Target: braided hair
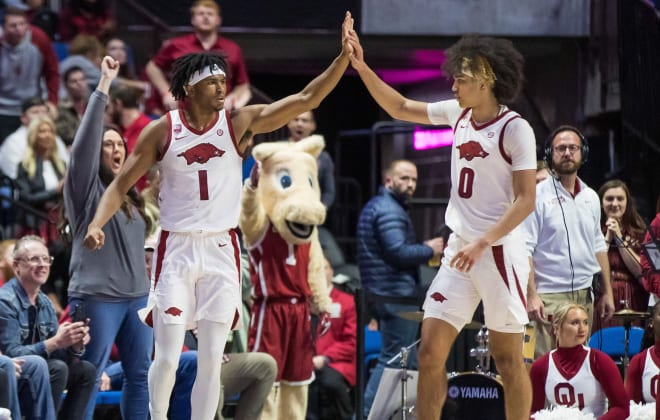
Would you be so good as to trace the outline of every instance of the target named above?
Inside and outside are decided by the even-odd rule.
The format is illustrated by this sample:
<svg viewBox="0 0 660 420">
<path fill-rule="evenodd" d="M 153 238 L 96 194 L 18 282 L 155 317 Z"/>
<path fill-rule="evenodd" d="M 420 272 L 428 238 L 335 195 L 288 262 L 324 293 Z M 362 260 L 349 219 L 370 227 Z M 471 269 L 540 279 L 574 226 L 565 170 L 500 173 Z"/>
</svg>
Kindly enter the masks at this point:
<svg viewBox="0 0 660 420">
<path fill-rule="evenodd" d="M 207 67 L 211 68 L 216 65 L 226 73 L 229 78 L 227 62 L 225 56 L 215 52 L 200 52 L 187 54 L 177 59 L 173 64 L 172 76 L 170 90 L 173 96 L 177 100 L 183 100 L 186 95 L 184 88 L 190 78 L 194 73 Z"/>
</svg>

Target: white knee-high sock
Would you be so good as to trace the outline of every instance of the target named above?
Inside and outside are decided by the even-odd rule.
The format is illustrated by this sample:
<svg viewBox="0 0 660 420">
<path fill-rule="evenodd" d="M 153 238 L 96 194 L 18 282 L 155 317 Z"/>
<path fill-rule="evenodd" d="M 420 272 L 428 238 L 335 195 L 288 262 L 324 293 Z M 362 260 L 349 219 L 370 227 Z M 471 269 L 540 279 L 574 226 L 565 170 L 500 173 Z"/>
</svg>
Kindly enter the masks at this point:
<svg viewBox="0 0 660 420">
<path fill-rule="evenodd" d="M 148 376 L 149 394 L 149 408 L 152 420 L 167 420 L 167 414 L 171 393 L 174 385 L 182 347 L 185 334 L 185 325 L 179 324 L 165 324 L 155 309 L 153 312 L 155 345 L 154 356 L 154 360 L 150 367 Z"/>
<path fill-rule="evenodd" d="M 191 401 L 192 406 L 191 419 L 212 420 L 216 412 L 221 389 L 220 376 L 223 352 L 230 328 L 230 323 L 220 323 L 201 319 L 198 323 L 198 359 L 197 376 L 192 390 Z"/>
</svg>

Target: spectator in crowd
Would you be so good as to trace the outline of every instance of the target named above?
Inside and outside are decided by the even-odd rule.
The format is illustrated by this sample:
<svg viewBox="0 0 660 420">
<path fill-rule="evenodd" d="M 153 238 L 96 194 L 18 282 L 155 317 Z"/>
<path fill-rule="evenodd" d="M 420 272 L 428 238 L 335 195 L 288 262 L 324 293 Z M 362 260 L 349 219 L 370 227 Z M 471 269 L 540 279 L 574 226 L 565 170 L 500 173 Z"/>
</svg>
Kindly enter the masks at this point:
<svg viewBox="0 0 660 420">
<path fill-rule="evenodd" d="M 353 296 L 334 288 L 332 283 L 334 272 L 328 260 L 324 258 L 324 268 L 332 305 L 332 309 L 330 313 L 331 323 L 330 329 L 326 334 L 322 334 L 324 326 L 320 325 L 316 334 L 315 353 L 313 360 L 315 375 L 315 380 L 310 384 L 308 403 L 307 420 L 350 420 L 353 415 L 353 409 L 351 388 L 355 386 L 356 380 L 356 328 L 357 316 Z"/>
<path fill-rule="evenodd" d="M 0 387 L 5 389 L 8 400 L 7 404 L 3 406 L 8 408 L 13 419 L 55 419 L 56 415 L 52 397 L 48 366 L 44 357 L 33 355 L 26 355 L 13 359 L 0 354 L 0 369 L 6 373 L 6 380 Z"/>
<path fill-rule="evenodd" d="M 103 126 L 103 119 L 111 81 L 115 76 L 104 61 L 100 84 L 92 94 L 71 150 L 72 158 L 64 188 L 65 208 L 72 236 L 71 276 L 68 289 L 69 303 L 72 307 L 77 304 L 84 306 L 90 319 L 91 341 L 83 357 L 98 367 L 97 378 L 99 382 L 113 343 L 117 344 L 125 374 L 120 412 L 125 420 L 146 419 L 148 414 L 148 400 L 147 377 L 152 355 L 153 337 L 152 329 L 142 323 L 136 311 L 146 305 L 149 286 L 144 267 L 144 244 L 146 232 L 150 230 L 144 211 L 144 202 L 134 188 L 122 202 L 121 208 L 108 223 L 106 247 L 99 251 L 87 250 L 82 243 L 93 214 L 87 211 L 97 206 L 102 194 L 123 166 L 127 155 L 126 144 L 117 129 Z M 92 420 L 96 387 L 86 411 L 86 419 Z"/>
<path fill-rule="evenodd" d="M 110 117 L 112 123 L 121 128 L 126 142 L 126 146 L 129 154 L 132 153 L 138 138 L 142 131 L 152 120 L 141 111 L 142 92 L 134 88 L 126 86 L 122 86 L 112 90 L 110 94 L 110 103 L 107 111 Z M 143 189 L 145 185 L 142 185 L 139 190 Z"/>
<path fill-rule="evenodd" d="M 18 223 L 22 226 L 23 234 L 35 234 L 40 236 L 48 242 L 57 239 L 58 234 L 51 220 L 57 220 L 57 213 L 56 206 L 62 194 L 63 180 L 67 166 L 56 151 L 56 128 L 54 123 L 48 116 L 41 116 L 31 121 L 28 127 L 28 150 L 18 168 L 16 183 L 19 189 L 19 197 L 21 201 L 31 206 L 36 210 L 52 217 L 47 220 L 41 220 L 29 212 L 19 211 Z"/>
<path fill-rule="evenodd" d="M 68 147 L 72 145 L 75 134 L 79 127 L 81 118 L 86 108 L 91 91 L 86 81 L 84 72 L 79 66 L 72 66 L 63 73 L 62 81 L 67 95 L 61 100 L 58 106 L 58 116 L 55 122 L 57 129 L 57 133 Z"/>
<path fill-rule="evenodd" d="M 594 323 L 607 320 L 613 315 L 614 308 L 607 248 L 601 228 L 601 211 L 597 194 L 580 179 L 577 173 L 588 157 L 588 143 L 578 129 L 572 126 L 562 125 L 551 133 L 545 145 L 545 159 L 553 175 L 536 185 L 536 209 L 522 224 L 526 235 L 531 268 L 527 290 L 527 310 L 530 321 L 534 322 L 536 337 L 535 358 L 542 356 L 554 347 L 555 340 L 550 317 L 557 308 L 569 302 L 581 304 L 587 309 L 590 323 L 594 307 L 593 292 L 594 276 L 600 273 L 599 283 L 602 296 Z"/>
<path fill-rule="evenodd" d="M 16 243 L 13 266 L 16 276 L 0 290 L 0 348 L 3 353 L 11 357 L 18 357 L 26 355 L 37 355 L 46 359 L 50 373 L 51 390 L 55 411 L 62 405 L 61 417 L 74 420 L 81 419 L 95 384 L 94 380 L 96 368 L 90 363 L 80 359 L 89 340 L 89 328 L 86 320 L 58 325 L 54 309 L 48 297 L 40 291 L 41 286 L 45 283 L 48 277 L 52 260 L 43 240 L 36 236 L 29 235 L 22 238 Z M 62 403 L 62 392 L 67 389 L 66 397 Z"/>
<path fill-rule="evenodd" d="M 151 106 L 149 112 L 159 115 L 167 111 L 178 107 L 177 102 L 170 91 L 169 81 L 172 65 L 177 58 L 189 53 L 208 51 L 214 51 L 223 54 L 228 62 L 227 91 L 224 104 L 225 109 L 230 110 L 242 107 L 248 103 L 251 98 L 250 84 L 242 52 L 238 44 L 220 35 L 218 31 L 222 22 L 219 4 L 213 0 L 196 0 L 191 7 L 191 23 L 195 33 L 168 40 L 147 64 L 145 70 L 149 79 L 162 100 L 162 104 Z"/>
<path fill-rule="evenodd" d="M 14 277 L 13 266 L 13 253 L 16 239 L 7 239 L 0 242 L 0 285 L 5 283 Z"/>
<path fill-rule="evenodd" d="M 98 83 L 100 76 L 100 62 L 103 56 L 104 50 L 103 45 L 95 36 L 80 34 L 75 37 L 69 44 L 68 56 L 61 61 L 59 65 L 60 76 L 63 76 L 71 67 L 77 67 L 81 69 L 85 75 L 85 79 L 90 89 L 93 89 Z M 59 96 L 62 100 L 66 95 L 66 91 L 63 86 L 60 85 Z"/>
<path fill-rule="evenodd" d="M 639 353 L 633 356 L 627 370 L 625 380 L 625 387 L 627 394 L 631 400 L 637 403 L 656 403 L 656 399 L 658 390 L 658 375 L 660 372 L 660 303 L 656 303 L 653 307 L 651 313 L 651 318 L 649 322 L 649 327 L 652 331 L 652 343 L 650 347 L 646 348 Z M 656 405 L 656 413 L 660 414 L 660 405 Z"/>
<path fill-rule="evenodd" d="M 534 362 L 530 372 L 533 390 L 532 414 L 543 409 L 546 405 L 574 407 L 579 408 L 582 413 L 591 414 L 596 418 L 606 420 L 625 420 L 629 414 L 629 400 L 619 371 L 613 360 L 605 353 L 585 346 L 589 333 L 589 316 L 585 306 L 573 303 L 562 304 L 552 315 L 552 324 L 557 341 L 557 347 Z"/>
<path fill-rule="evenodd" d="M 642 268 L 643 282 L 644 288 L 651 294 L 649 302 L 649 306 L 653 306 L 658 302 L 660 302 L 660 261 L 657 257 L 655 260 L 649 258 L 648 253 L 643 252 L 640 259 L 640 263 Z M 653 237 L 660 241 L 660 196 L 659 194 L 656 204 L 656 216 L 651 222 L 645 235 L 643 242 L 643 244 L 653 244 Z"/>
<path fill-rule="evenodd" d="M 105 46 L 106 55 L 110 56 L 119 62 L 120 66 L 120 71 L 118 77 L 130 80 L 137 80 L 137 75 L 135 69 L 135 65 L 131 57 L 129 56 L 128 47 L 124 40 L 118 37 L 111 37 L 106 41 Z"/>
<path fill-rule="evenodd" d="M 0 145 L 6 137 L 23 124 L 21 117 L 21 108 L 24 101 L 31 98 L 47 96 L 47 104 L 51 116 L 55 116 L 58 99 L 59 81 L 58 61 L 48 36 L 40 29 L 29 25 L 24 11 L 11 7 L 6 7 L 4 17 L 0 53 Z M 42 91 L 42 80 L 46 88 L 46 92 Z"/>
<path fill-rule="evenodd" d="M 318 178 L 321 191 L 321 201 L 328 210 L 335 200 L 336 190 L 334 171 L 334 164 L 331 157 L 327 151 L 323 150 L 317 159 L 318 167 Z M 314 113 L 311 109 L 297 116 L 288 123 L 287 127 L 289 131 L 289 141 L 297 142 L 304 138 L 308 137 L 314 133 L 316 129 L 316 122 Z"/>
<path fill-rule="evenodd" d="M 26 155 L 29 149 L 28 142 L 27 127 L 32 120 L 38 117 L 45 117 L 49 115 L 47 106 L 44 100 L 38 97 L 34 97 L 26 100 L 21 105 L 22 111 L 20 119 L 21 126 L 8 136 L 0 147 L 0 170 L 9 177 L 15 180 L 17 177 L 19 164 Z M 65 145 L 61 138 L 56 136 L 56 140 L 59 157 L 65 164 L 68 164 L 69 158 L 69 154 Z"/>
<path fill-rule="evenodd" d="M 602 208 L 601 217 L 601 226 L 608 248 L 608 258 L 611 275 L 611 281 L 615 312 L 625 308 L 644 313 L 648 307 L 649 295 L 642 285 L 642 268 L 640 263 L 641 245 L 644 235 L 645 223 L 637 211 L 628 187 L 623 181 L 615 179 L 605 182 L 598 191 Z M 596 322 L 593 331 L 606 327 L 620 325 L 619 321 L 602 321 L 599 326 Z M 643 326 L 640 320 L 638 326 Z"/>
<path fill-rule="evenodd" d="M 384 174 L 383 183 L 378 192 L 365 206 L 360 213 L 357 229 L 357 258 L 362 284 L 367 292 L 374 295 L 371 305 L 379 325 L 382 339 L 382 347 L 377 364 L 370 376 L 365 390 L 364 403 L 364 417 L 368 416 L 384 369 L 388 361 L 405 347 L 416 341 L 419 330 L 419 323 L 401 318 L 396 313 L 403 311 L 418 311 L 424 291 L 420 286 L 419 265 L 427 263 L 433 256 L 443 253 L 444 241 L 440 236 L 421 243 L 417 241 L 414 228 L 408 212 L 408 201 L 415 192 L 417 180 L 417 169 L 414 163 L 406 160 L 396 160 L 391 162 Z M 410 298 L 407 303 L 381 302 L 377 296 L 400 298 Z M 413 351 L 409 359 L 410 369 L 417 369 L 417 356 Z"/>
<path fill-rule="evenodd" d="M 116 22 L 110 11 L 108 3 L 104 0 L 69 0 L 64 5 L 62 14 L 60 20 L 60 35 L 61 41 L 69 42 L 80 34 L 93 36 L 99 39 L 104 39 L 116 30 Z"/>
</svg>

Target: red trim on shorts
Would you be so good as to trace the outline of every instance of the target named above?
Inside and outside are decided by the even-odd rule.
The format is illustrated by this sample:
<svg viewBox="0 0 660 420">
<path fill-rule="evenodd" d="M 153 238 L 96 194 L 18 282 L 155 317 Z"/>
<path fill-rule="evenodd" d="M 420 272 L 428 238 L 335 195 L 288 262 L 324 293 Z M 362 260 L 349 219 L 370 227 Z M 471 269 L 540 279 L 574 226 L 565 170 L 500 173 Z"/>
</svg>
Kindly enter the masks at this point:
<svg viewBox="0 0 660 420">
<path fill-rule="evenodd" d="M 507 288 L 507 289 L 511 290 L 510 289 L 509 283 L 504 262 L 503 249 L 503 245 L 492 246 L 492 251 L 494 259 L 495 264 Z"/>
<path fill-rule="evenodd" d="M 510 164 L 512 164 L 512 160 L 511 157 L 506 155 L 503 142 L 504 140 L 504 135 L 508 124 L 515 119 L 520 118 L 520 116 L 516 115 L 504 123 L 504 124 L 500 133 L 499 140 L 498 144 L 500 153 L 504 160 Z"/>
<path fill-rule="evenodd" d="M 209 200 L 208 186 L 207 175 L 207 170 L 199 170 L 198 173 L 199 182 L 200 190 L 200 200 L 203 201 Z"/>
<path fill-rule="evenodd" d="M 240 288 L 241 286 L 241 272 L 240 251 L 240 247 L 238 241 L 238 237 L 237 233 L 235 229 L 230 229 L 229 232 L 231 239 L 232 244 L 234 251 L 234 256 L 238 274 L 238 282 Z M 240 315 L 237 308 L 234 317 L 231 327 L 232 331 L 234 329 L 239 319 Z"/>
<path fill-rule="evenodd" d="M 162 151 L 159 152 L 157 156 L 157 160 L 160 161 L 163 159 L 171 143 L 172 131 L 172 122 L 170 113 L 168 112 L 166 115 L 167 122 L 168 128 L 168 132 L 165 144 L 163 147 Z"/>
<path fill-rule="evenodd" d="M 516 285 L 517 290 L 520 298 L 525 308 L 526 308 L 526 299 L 525 295 L 522 290 L 519 279 L 518 280 L 517 274 L 515 270 L 515 267 L 512 267 L 512 269 Z"/>
<path fill-rule="evenodd" d="M 155 266 L 154 289 L 158 282 L 160 275 L 165 252 L 166 250 L 166 242 L 170 232 L 165 230 L 161 230 L 159 237 L 157 253 L 157 258 Z M 148 325 L 153 327 L 153 315 L 151 310 L 145 318 L 145 323 Z"/>
</svg>

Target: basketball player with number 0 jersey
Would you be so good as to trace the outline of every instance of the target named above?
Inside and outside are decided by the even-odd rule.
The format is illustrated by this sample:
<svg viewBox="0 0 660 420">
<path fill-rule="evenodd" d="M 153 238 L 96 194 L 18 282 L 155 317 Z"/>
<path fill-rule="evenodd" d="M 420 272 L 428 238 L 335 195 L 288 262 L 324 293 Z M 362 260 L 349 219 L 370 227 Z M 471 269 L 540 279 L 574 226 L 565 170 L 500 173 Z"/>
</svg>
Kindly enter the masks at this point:
<svg viewBox="0 0 660 420">
<path fill-rule="evenodd" d="M 122 170 L 106 190 L 88 228 L 85 244 L 90 250 L 103 247 L 105 235 L 102 229 L 113 214 L 119 209 L 127 190 L 154 164 L 158 164 L 161 178 L 161 192 L 159 197 L 162 230 L 154 257 L 154 267 L 148 307 L 140 314 L 154 326 L 155 357 L 149 372 L 149 408 L 152 420 L 165 420 L 176 369 L 186 330 L 196 325 L 198 330 L 198 369 L 191 400 L 193 419 L 210 420 L 215 416 L 220 390 L 220 375 L 222 355 L 229 329 L 239 321 L 241 298 L 240 271 L 240 249 L 234 229 L 237 225 L 240 206 L 242 157 L 246 152 L 254 134 L 273 131 L 303 112 L 315 108 L 336 85 L 346 69 L 352 50 L 347 41 L 348 30 L 352 28 L 353 20 L 347 12 L 342 29 L 342 51 L 329 67 L 299 92 L 272 103 L 247 106 L 231 112 L 224 110 L 227 78 L 227 64 L 223 56 L 208 52 L 188 54 L 175 61 L 171 84 L 172 95 L 179 101 L 180 108 L 170 112 L 145 128 Z"/>
<path fill-rule="evenodd" d="M 454 232 L 448 242 L 440 269 L 427 293 L 421 343 L 419 351 L 419 379 L 417 393 L 417 414 L 420 419 L 438 419 L 447 393 L 447 384 L 445 363 L 452 345 L 458 333 L 471 318 L 480 300 L 484 302 L 486 324 L 489 329 L 492 352 L 504 383 L 507 420 L 520 420 L 530 418 L 531 394 L 522 356 L 522 332 L 527 321 L 525 294 L 529 266 L 524 256 L 524 239 L 518 235 L 516 228 L 534 208 L 536 159 L 534 134 L 528 123 L 504 105 L 511 102 L 521 88 L 523 59 L 508 40 L 467 35 L 446 51 L 445 74 L 453 78 L 452 91 L 457 99 L 430 104 L 405 98 L 380 79 L 365 63 L 357 34 L 351 30 L 348 40 L 355 52 L 351 57 L 351 63 L 374 99 L 393 118 L 421 124 L 448 124 L 454 129 L 451 169 L 452 186 L 445 222 Z"/>
</svg>

